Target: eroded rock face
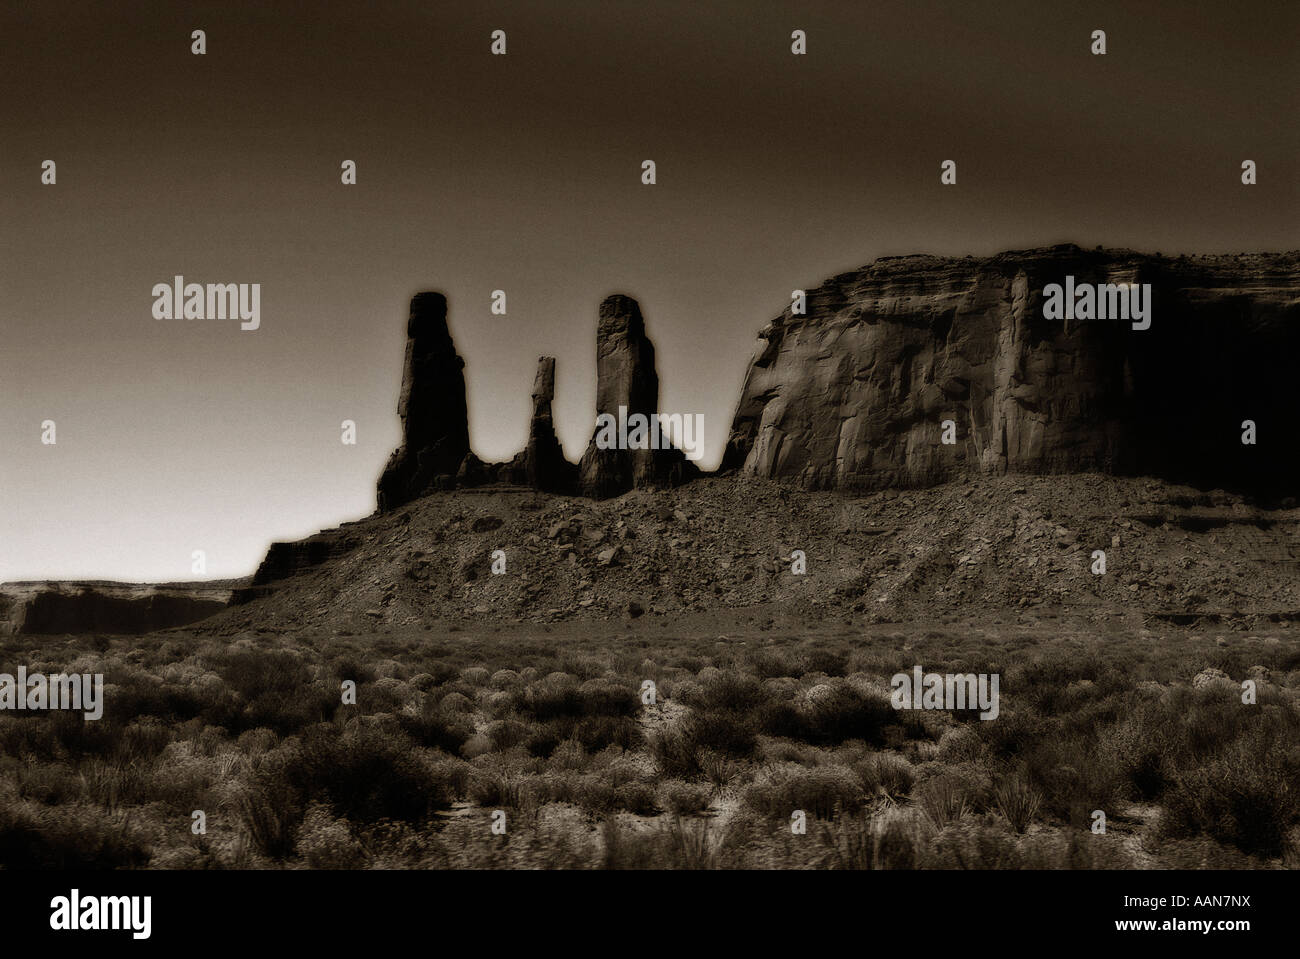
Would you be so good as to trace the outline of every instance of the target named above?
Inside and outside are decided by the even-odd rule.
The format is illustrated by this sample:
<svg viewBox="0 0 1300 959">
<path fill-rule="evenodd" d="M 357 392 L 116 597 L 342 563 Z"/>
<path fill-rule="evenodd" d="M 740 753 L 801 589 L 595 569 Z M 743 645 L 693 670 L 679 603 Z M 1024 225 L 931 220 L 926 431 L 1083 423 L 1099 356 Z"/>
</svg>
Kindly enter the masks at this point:
<svg viewBox="0 0 1300 959">
<path fill-rule="evenodd" d="M 384 512 L 441 488 L 454 485 L 456 474 L 469 451 L 468 424 L 463 360 L 457 354 L 448 329 L 446 298 L 438 292 L 421 292 L 411 300 L 403 379 L 398 409 L 403 426 L 403 444 L 391 456 L 378 483 L 378 507 Z"/>
<path fill-rule="evenodd" d="M 737 408 L 723 465 L 761 477 L 793 479 L 810 488 L 867 488 L 928 485 L 979 472 L 1049 473 L 1091 471 L 1153 475 L 1180 482 L 1274 491 L 1296 484 L 1292 464 L 1300 437 L 1291 367 L 1300 345 L 1300 258 L 1295 253 L 1176 258 L 1064 246 L 981 258 L 886 257 L 858 271 L 835 277 L 807 294 L 807 315 L 783 314 L 764 329 Z M 1068 276 L 1080 283 L 1150 283 L 1152 302 L 1151 328 L 1137 331 L 1124 320 L 1048 320 L 1043 317 L 1043 290 Z M 1257 423 L 1258 444 L 1242 445 L 1242 422 Z M 941 443 L 944 420 L 956 423 L 956 445 Z"/>
<path fill-rule="evenodd" d="M 617 418 L 620 406 L 625 407 L 628 417 L 637 412 L 648 416 L 658 412 L 658 383 L 654 347 L 645 333 L 644 322 L 638 303 L 629 296 L 616 294 L 605 298 L 600 307 L 597 334 L 597 394 L 596 415 L 609 414 Z M 579 465 L 580 487 L 584 495 L 600 498 L 618 495 L 634 487 L 636 471 L 646 472 L 649 452 L 598 448 L 594 436 Z"/>
<path fill-rule="evenodd" d="M 655 363 L 655 350 L 645 331 L 644 321 L 637 301 L 620 293 L 605 298 L 600 307 L 597 335 L 597 416 L 608 414 L 617 420 L 622 406 L 627 417 L 640 414 L 648 418 L 657 414 L 659 386 Z M 615 496 L 634 488 L 659 485 L 674 485 L 699 472 L 677 449 L 600 449 L 594 435 L 579 465 L 579 485 L 583 495 L 599 498 Z"/>
<path fill-rule="evenodd" d="M 566 460 L 554 429 L 552 414 L 552 403 L 554 395 L 556 362 L 554 357 L 542 356 L 539 361 L 532 391 L 533 407 L 526 448 L 516 457 L 518 470 L 525 485 L 547 492 L 570 492 L 574 487 L 578 469 Z"/>
</svg>

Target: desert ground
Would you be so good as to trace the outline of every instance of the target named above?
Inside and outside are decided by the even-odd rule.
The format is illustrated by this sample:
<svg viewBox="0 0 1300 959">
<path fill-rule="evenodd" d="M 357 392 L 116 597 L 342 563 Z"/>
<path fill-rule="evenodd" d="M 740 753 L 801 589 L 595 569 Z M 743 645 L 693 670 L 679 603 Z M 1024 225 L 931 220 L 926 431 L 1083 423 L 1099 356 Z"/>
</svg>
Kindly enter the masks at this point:
<svg viewBox="0 0 1300 959">
<path fill-rule="evenodd" d="M 16 634 L 0 637 L 0 655 L 33 671 L 104 673 L 106 714 L 95 723 L 67 713 L 0 714 L 0 859 L 11 867 L 263 868 L 1272 868 L 1300 866 L 1300 645 L 1290 616 L 1297 580 L 1278 552 L 1293 540 L 1294 509 L 1259 510 L 1234 496 L 1103 477 L 1030 477 L 928 491 L 787 499 L 780 487 L 700 482 L 680 491 L 597 502 L 508 491 L 441 494 L 348 528 L 351 546 L 321 553 L 248 601 L 192 626 L 136 636 Z M 969 710 L 895 710 L 890 677 L 920 665 L 928 672 L 999 674 L 1001 711 L 990 721 Z M 1110 552 L 1105 576 L 1088 571 L 1094 543 Z M 787 563 L 796 547 L 809 557 L 804 580 Z M 494 575 L 490 555 L 499 547 L 514 566 Z M 1243 704 L 1244 681 L 1254 680 L 1256 702 Z"/>
</svg>

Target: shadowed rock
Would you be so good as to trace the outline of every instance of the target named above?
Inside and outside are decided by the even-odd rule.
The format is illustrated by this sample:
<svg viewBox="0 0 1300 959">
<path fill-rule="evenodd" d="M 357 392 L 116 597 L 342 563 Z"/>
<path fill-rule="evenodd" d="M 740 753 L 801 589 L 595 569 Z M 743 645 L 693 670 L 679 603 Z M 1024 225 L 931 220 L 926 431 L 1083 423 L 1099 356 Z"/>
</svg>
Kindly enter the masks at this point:
<svg viewBox="0 0 1300 959">
<path fill-rule="evenodd" d="M 578 468 L 566 460 L 561 446 L 555 434 L 552 416 L 556 362 L 554 357 L 542 356 L 539 360 L 532 392 L 533 408 L 526 447 L 512 463 L 513 471 L 525 485 L 547 492 L 571 492 L 575 486 Z"/>
<path fill-rule="evenodd" d="M 615 293 L 601 302 L 597 334 L 597 415 L 606 414 L 618 419 L 621 406 L 628 418 L 637 413 L 652 418 L 658 411 L 659 384 L 655 364 L 655 349 L 645 332 L 644 321 L 637 301 L 627 296 Z M 579 465 L 579 488 L 584 495 L 599 498 L 615 496 L 637 487 L 678 483 L 699 472 L 678 449 L 600 449 L 594 436 Z"/>
<path fill-rule="evenodd" d="M 791 478 L 810 488 L 868 488 L 929 485 L 977 473 L 1054 473 L 1096 471 L 1157 476 L 1179 482 L 1263 490 L 1295 485 L 1291 463 L 1299 439 L 1291 364 L 1300 344 L 1300 261 L 1294 253 L 1172 258 L 1065 245 L 982 258 L 888 257 L 860 270 L 834 277 L 807 295 L 807 316 L 786 312 L 764 329 L 742 391 L 722 466 L 765 478 Z M 1044 318 L 1043 289 L 1068 277 L 1091 284 L 1151 284 L 1151 327 L 1138 331 L 1126 320 L 1056 320 Z M 1242 445 L 1242 422 L 1269 423 L 1270 442 Z M 955 423 L 956 444 L 941 443 L 944 420 Z"/>
<path fill-rule="evenodd" d="M 421 292 L 411 300 L 403 379 L 398 409 L 403 426 L 403 444 L 392 455 L 378 483 L 378 507 L 384 512 L 441 488 L 453 486 L 456 474 L 469 451 L 464 362 L 457 354 L 448 329 L 446 297 L 436 292 Z"/>
<path fill-rule="evenodd" d="M 42 634 L 98 633 L 135 635 L 192 624 L 225 609 L 242 581 L 215 581 L 207 583 L 169 584 L 81 583 L 73 581 L 0 584 L 0 633 Z"/>
</svg>

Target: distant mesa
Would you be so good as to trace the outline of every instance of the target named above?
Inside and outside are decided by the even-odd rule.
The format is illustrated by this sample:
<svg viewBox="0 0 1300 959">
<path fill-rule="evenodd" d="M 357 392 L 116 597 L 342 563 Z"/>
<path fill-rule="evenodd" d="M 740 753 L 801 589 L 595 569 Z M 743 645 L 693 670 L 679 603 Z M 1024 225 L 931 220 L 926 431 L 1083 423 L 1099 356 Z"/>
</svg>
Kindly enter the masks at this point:
<svg viewBox="0 0 1300 959">
<path fill-rule="evenodd" d="M 179 584 L 130 584 L 106 582 L 17 582 L 0 585 L 0 634 L 69 634 L 76 633 L 139 634 L 191 624 L 224 609 L 243 581 L 230 580 Z"/>
</svg>

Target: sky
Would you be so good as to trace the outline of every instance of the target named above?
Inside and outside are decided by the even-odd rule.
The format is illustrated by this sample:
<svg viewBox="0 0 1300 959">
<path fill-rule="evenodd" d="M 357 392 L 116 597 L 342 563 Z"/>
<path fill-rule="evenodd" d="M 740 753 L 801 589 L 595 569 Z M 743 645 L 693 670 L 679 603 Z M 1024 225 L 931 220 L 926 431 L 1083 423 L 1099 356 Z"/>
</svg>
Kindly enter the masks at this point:
<svg viewBox="0 0 1300 959">
<path fill-rule="evenodd" d="M 250 574 L 270 541 L 296 538 L 373 512 L 375 481 L 401 434 L 396 412 L 409 297 L 424 289 L 447 294 L 451 332 L 466 366 L 471 446 L 486 461 L 510 458 L 525 442 L 537 356 L 557 356 L 555 424 L 569 459 L 578 460 L 594 428 L 596 315 L 602 297 L 618 291 L 638 298 L 657 352 L 662 411 L 704 414 L 705 467 L 718 464 L 757 332 L 784 309 L 792 293 L 888 254 L 978 255 L 1069 241 L 1179 254 L 1300 248 L 1300 5 L 1271 2 L 770 2 L 487 2 L 30 4 L 0 1 L 0 579 L 193 580 L 192 551 L 205 552 L 207 578 Z M 243 332 L 235 320 L 155 320 L 152 288 L 180 274 L 189 282 L 261 284 L 261 328 Z M 1240 184 L 1241 160 L 1257 161 L 1258 185 Z M 957 161 L 957 185 L 940 185 L 940 163 Z M 807 55 L 791 54 L 792 30 L 807 32 Z M 1106 30 L 1107 54 L 1090 53 L 1093 30 Z M 507 55 L 490 54 L 495 29 L 506 31 Z M 356 445 L 340 442 L 343 419 L 357 423 Z M 356 185 L 341 184 L 342 161 L 356 161 Z M 490 312 L 496 289 L 507 293 L 506 316 Z M 191 53 L 193 30 L 206 31 L 206 54 Z M 56 184 L 41 184 L 44 160 L 56 161 Z M 656 162 L 656 184 L 640 182 L 645 159 Z M 56 444 L 41 443 L 44 421 L 56 422 Z"/>
</svg>

